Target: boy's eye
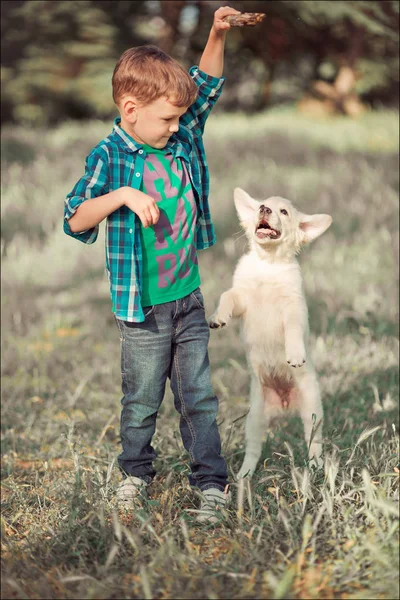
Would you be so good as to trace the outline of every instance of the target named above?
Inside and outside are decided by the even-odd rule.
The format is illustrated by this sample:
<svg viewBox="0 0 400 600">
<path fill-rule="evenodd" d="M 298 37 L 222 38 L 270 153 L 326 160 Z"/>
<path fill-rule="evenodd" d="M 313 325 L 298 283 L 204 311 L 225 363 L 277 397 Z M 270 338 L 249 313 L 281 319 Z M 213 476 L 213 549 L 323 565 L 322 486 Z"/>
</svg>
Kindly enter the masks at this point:
<svg viewBox="0 0 400 600">
<path fill-rule="evenodd" d="M 288 213 L 285 209 L 281 209 L 281 211 L 280 212 L 285 215 L 288 215 Z"/>
</svg>

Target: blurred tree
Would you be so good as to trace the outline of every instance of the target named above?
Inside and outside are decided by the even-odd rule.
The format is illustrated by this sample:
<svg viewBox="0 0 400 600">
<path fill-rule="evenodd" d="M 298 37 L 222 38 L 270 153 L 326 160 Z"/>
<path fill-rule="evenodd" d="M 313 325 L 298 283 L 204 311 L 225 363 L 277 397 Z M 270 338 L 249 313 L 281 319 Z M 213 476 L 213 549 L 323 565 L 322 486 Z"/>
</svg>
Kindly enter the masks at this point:
<svg viewBox="0 0 400 600">
<path fill-rule="evenodd" d="M 181 27 L 182 11 L 187 5 L 186 0 L 175 0 L 171 2 L 160 2 L 160 13 L 164 21 L 164 25 L 157 43 L 162 47 L 164 51 L 171 55 L 175 55 L 174 48 L 176 42 L 182 35 Z"/>
<path fill-rule="evenodd" d="M 227 38 L 226 71 L 229 75 L 226 87 L 229 91 L 221 100 L 225 107 L 235 109 L 239 107 L 257 110 L 265 108 L 271 100 L 272 85 L 277 76 L 281 79 L 287 79 L 285 94 L 302 96 L 301 107 L 356 115 L 364 109 L 360 97 L 373 101 L 384 96 L 397 99 L 398 79 L 398 1 L 350 0 L 323 1 L 301 0 L 231 0 L 230 5 L 241 11 L 266 13 L 266 19 L 255 28 L 233 28 Z M 206 42 L 213 13 L 217 7 L 226 3 L 207 0 L 170 0 L 160 3 L 160 13 L 166 24 L 164 31 L 158 42 L 164 49 L 180 59 L 193 64 Z M 195 16 L 193 28 L 185 32 L 182 23 L 189 8 Z M 289 81 L 293 82 L 291 91 Z"/>
<path fill-rule="evenodd" d="M 53 123 L 64 118 L 106 118 L 116 113 L 111 94 L 111 75 L 117 59 L 127 47 L 151 42 L 159 45 L 187 66 L 198 61 L 207 39 L 214 11 L 227 2 L 207 0 L 29 0 L 1 1 L 2 86 L 2 121 L 17 121 L 35 124 Z M 261 110 L 272 101 L 301 100 L 300 107 L 356 114 L 363 108 L 362 101 L 375 102 L 380 99 L 398 98 L 398 27 L 399 5 L 398 1 L 358 0 L 313 1 L 309 0 L 231 0 L 229 4 L 242 11 L 266 12 L 266 19 L 256 27 L 232 28 L 227 39 L 226 66 L 227 84 L 219 105 L 227 109 Z"/>
<path fill-rule="evenodd" d="M 27 2 L 2 2 L 2 74 L 3 102 L 2 119 L 36 123 L 54 122 L 65 116 L 73 118 L 107 116 L 115 111 L 111 95 L 111 73 L 119 56 L 127 47 L 142 44 L 147 40 L 140 31 L 141 19 L 146 17 L 147 2 L 141 1 L 131 2 L 120 0 L 106 1 L 77 0 L 59 1 L 34 0 Z"/>
<path fill-rule="evenodd" d="M 399 78 L 398 29 L 399 4 L 396 0 L 381 1 L 345 0 L 325 1 L 303 0 L 268 0 L 232 0 L 231 5 L 241 11 L 266 12 L 266 19 L 255 28 L 237 28 L 227 42 L 234 41 L 238 69 L 232 64 L 236 77 L 253 69 L 258 81 L 257 89 L 253 89 L 253 108 L 261 109 L 268 105 L 274 80 L 278 71 L 289 80 L 297 77 L 297 95 L 303 90 L 303 108 L 313 96 L 324 110 L 356 115 L 362 110 L 360 96 L 371 101 L 378 99 L 387 91 L 397 100 Z M 204 6 L 214 9 L 216 3 L 204 2 Z"/>
<path fill-rule="evenodd" d="M 311 91 L 330 112 L 340 111 L 355 116 L 364 109 L 360 97 L 369 94 L 371 98 L 385 87 L 397 88 L 399 79 L 398 38 L 398 2 L 390 1 L 362 1 L 352 2 L 339 0 L 332 2 L 310 1 L 295 2 L 291 0 L 284 0 L 286 4 L 292 6 L 306 27 L 304 31 L 305 48 L 317 58 L 315 66 L 315 79 Z"/>
</svg>

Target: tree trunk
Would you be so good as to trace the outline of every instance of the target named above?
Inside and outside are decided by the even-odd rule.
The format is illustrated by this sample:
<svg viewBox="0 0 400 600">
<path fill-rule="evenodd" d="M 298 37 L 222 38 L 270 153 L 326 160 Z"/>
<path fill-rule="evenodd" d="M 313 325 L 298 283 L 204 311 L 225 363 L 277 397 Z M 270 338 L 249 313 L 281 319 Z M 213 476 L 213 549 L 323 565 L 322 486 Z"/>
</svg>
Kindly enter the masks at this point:
<svg viewBox="0 0 400 600">
<path fill-rule="evenodd" d="M 167 54 L 172 55 L 175 44 L 180 37 L 179 30 L 180 19 L 182 11 L 186 3 L 186 0 L 169 0 L 160 2 L 161 8 L 161 15 L 165 22 L 165 25 L 161 34 L 158 40 L 159 45 Z"/>
</svg>

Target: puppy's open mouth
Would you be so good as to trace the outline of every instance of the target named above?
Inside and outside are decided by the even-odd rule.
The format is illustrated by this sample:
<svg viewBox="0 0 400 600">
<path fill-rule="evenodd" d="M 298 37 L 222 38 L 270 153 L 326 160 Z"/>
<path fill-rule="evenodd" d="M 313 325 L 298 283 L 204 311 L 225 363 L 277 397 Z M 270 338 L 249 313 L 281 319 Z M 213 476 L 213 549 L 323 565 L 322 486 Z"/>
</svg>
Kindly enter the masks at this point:
<svg viewBox="0 0 400 600">
<path fill-rule="evenodd" d="M 281 232 L 272 228 L 266 220 L 261 220 L 258 224 L 255 232 L 257 237 L 262 238 L 269 237 L 267 238 L 273 239 L 277 239 L 281 236 Z"/>
</svg>

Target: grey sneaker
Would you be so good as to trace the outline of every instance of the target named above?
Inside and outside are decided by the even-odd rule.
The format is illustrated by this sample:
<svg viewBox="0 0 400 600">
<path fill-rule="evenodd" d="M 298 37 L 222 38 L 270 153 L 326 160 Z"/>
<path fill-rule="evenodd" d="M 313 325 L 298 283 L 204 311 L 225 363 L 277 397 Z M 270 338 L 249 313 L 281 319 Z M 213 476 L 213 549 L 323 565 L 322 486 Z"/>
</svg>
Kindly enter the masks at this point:
<svg viewBox="0 0 400 600">
<path fill-rule="evenodd" d="M 134 476 L 128 476 L 120 483 L 117 492 L 117 502 L 119 506 L 123 507 L 127 507 L 133 504 L 134 500 L 140 500 L 147 499 L 147 489 L 148 483 L 142 479 Z"/>
<path fill-rule="evenodd" d="M 231 495 L 227 486 L 224 492 L 216 488 L 210 488 L 202 492 L 202 498 L 200 508 L 196 519 L 198 522 L 209 523 L 216 523 L 222 520 L 223 515 L 221 511 L 222 510 L 228 507 L 231 499 Z"/>
</svg>

